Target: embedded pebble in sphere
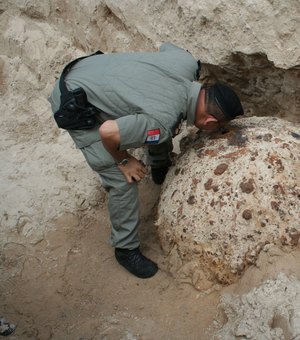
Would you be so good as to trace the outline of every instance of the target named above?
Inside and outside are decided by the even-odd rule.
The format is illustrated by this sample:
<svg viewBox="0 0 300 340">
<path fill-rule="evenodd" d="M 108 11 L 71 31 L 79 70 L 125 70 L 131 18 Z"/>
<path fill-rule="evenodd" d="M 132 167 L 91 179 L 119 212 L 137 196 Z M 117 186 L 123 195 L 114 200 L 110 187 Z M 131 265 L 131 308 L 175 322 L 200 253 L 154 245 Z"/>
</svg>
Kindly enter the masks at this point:
<svg viewBox="0 0 300 340">
<path fill-rule="evenodd" d="M 252 215 L 251 210 L 247 209 L 245 210 L 244 210 L 242 215 L 245 220 L 248 220 L 252 218 Z"/>
<path fill-rule="evenodd" d="M 201 282 L 206 282 L 206 287 L 215 283 L 229 284 L 235 281 L 250 264 L 254 264 L 258 255 L 265 245 L 275 243 L 293 247 L 298 245 L 300 237 L 300 138 L 300 126 L 277 118 L 265 117 L 253 117 L 239 119 L 230 123 L 227 133 L 208 135 L 192 133 L 182 142 L 186 150 L 177 158 L 175 166 L 171 168 L 164 184 L 158 208 L 158 218 L 157 223 L 159 239 L 167 257 L 169 270 L 175 275 L 190 281 L 196 288 L 201 286 Z"/>
</svg>

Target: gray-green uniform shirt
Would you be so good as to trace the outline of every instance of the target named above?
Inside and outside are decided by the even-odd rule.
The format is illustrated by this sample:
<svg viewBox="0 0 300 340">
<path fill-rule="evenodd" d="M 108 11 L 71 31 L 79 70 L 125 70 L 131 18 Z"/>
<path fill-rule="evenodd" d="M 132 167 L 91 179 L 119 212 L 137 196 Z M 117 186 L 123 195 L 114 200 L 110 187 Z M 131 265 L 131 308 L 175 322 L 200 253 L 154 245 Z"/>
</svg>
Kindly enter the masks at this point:
<svg viewBox="0 0 300 340">
<path fill-rule="evenodd" d="M 67 86 L 72 89 L 80 86 L 84 89 L 90 102 L 104 112 L 101 117 L 105 120 L 113 118 L 117 122 L 120 132 L 120 150 L 139 147 L 146 144 L 151 145 L 159 144 L 171 139 L 181 119 L 186 119 L 189 125 L 194 124 L 196 104 L 201 86 L 196 80 L 198 67 L 197 60 L 188 52 L 170 43 L 162 44 L 159 52 L 144 52 L 122 53 L 92 56 L 76 63 L 66 77 Z M 92 135 L 81 131 L 69 131 L 79 148 L 90 143 L 90 139 L 101 138 L 96 134 Z M 59 108 L 60 96 L 58 81 L 50 98 L 54 113 Z"/>
<path fill-rule="evenodd" d="M 153 162 L 161 164 L 167 154 L 169 145 L 176 128 L 182 119 L 186 119 L 189 126 L 194 123 L 197 100 L 201 85 L 196 82 L 198 65 L 196 61 L 190 53 L 171 44 L 163 44 L 159 52 L 147 53 L 129 53 L 97 55 L 84 59 L 75 64 L 66 77 L 67 88 L 74 89 L 80 86 L 85 90 L 90 103 L 102 110 L 101 116 L 102 120 L 114 119 L 117 123 L 120 133 L 120 150 L 148 145 L 151 152 L 156 152 L 152 156 Z M 90 130 L 68 130 L 77 146 L 83 153 L 88 163 L 101 177 L 103 186 L 108 190 L 109 194 L 108 206 L 112 225 L 111 242 L 114 247 L 133 249 L 139 246 L 138 228 L 139 222 L 139 209 L 138 190 L 136 182 L 129 184 L 101 142 L 98 127 Z M 54 113 L 58 110 L 60 103 L 60 94 L 58 81 L 49 99 Z M 159 149 L 164 149 L 164 155 Z"/>
</svg>

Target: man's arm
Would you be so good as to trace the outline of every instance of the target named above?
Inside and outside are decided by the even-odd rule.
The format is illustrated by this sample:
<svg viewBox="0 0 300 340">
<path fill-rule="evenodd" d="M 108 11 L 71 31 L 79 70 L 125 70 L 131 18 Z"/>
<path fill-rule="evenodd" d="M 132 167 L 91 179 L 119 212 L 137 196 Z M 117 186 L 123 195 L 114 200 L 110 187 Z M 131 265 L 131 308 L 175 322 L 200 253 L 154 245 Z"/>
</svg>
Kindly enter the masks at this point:
<svg viewBox="0 0 300 340">
<path fill-rule="evenodd" d="M 120 133 L 118 125 L 114 120 L 109 120 L 100 125 L 99 131 L 103 145 L 116 161 L 118 163 L 125 159 L 128 159 L 128 163 L 125 165 L 118 165 L 119 169 L 124 175 L 128 183 L 132 183 L 134 181 L 139 181 L 144 178 L 147 172 L 146 167 L 139 161 L 134 157 L 128 154 L 126 150 L 119 151 L 120 141 Z"/>
</svg>

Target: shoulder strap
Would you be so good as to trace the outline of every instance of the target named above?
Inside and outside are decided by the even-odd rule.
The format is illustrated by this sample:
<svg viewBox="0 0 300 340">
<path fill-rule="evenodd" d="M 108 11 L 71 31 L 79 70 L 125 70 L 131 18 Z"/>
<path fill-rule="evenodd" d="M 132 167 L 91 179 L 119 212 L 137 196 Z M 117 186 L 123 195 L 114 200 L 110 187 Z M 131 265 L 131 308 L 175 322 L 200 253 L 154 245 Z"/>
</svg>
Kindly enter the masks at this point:
<svg viewBox="0 0 300 340">
<path fill-rule="evenodd" d="M 75 64 L 79 61 L 88 57 L 96 55 L 105 54 L 99 50 L 99 51 L 87 56 L 80 57 L 72 61 L 65 66 L 62 72 L 59 83 L 60 93 L 61 91 L 61 96 L 67 95 L 68 91 L 69 92 L 65 84 L 65 78 L 68 73 L 74 65 Z"/>
<path fill-rule="evenodd" d="M 198 82 L 200 78 L 201 65 L 201 61 L 199 60 L 197 60 L 198 67 L 196 73 L 196 77 Z"/>
</svg>

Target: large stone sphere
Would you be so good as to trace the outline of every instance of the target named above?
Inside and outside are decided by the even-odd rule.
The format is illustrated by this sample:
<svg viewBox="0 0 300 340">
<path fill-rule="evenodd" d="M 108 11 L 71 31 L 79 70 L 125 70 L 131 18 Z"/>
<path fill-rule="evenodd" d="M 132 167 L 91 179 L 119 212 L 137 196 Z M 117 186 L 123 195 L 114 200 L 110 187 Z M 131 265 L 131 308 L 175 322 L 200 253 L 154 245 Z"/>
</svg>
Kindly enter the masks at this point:
<svg viewBox="0 0 300 340">
<path fill-rule="evenodd" d="M 261 249 L 267 250 L 273 243 L 296 248 L 300 237 L 300 126 L 272 117 L 252 117 L 239 119 L 231 123 L 227 131 L 209 136 L 202 133 L 192 133 L 182 141 L 183 152 L 179 155 L 175 165 L 170 170 L 163 186 L 159 204 L 157 225 L 159 238 L 163 249 L 167 255 L 169 271 L 187 279 L 197 288 L 207 281 L 207 288 L 214 283 L 228 284 L 234 282 L 250 264 L 254 264 Z"/>
</svg>

